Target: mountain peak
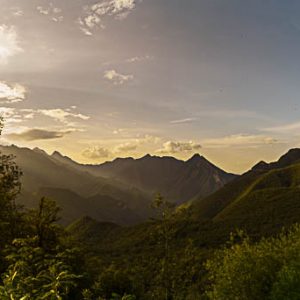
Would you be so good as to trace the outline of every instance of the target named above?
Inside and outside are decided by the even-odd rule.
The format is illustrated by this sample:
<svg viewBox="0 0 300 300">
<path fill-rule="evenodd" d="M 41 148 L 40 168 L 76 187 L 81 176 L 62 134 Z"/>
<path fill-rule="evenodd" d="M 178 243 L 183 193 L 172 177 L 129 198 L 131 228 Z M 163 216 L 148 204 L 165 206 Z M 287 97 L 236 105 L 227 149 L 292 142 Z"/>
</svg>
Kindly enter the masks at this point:
<svg viewBox="0 0 300 300">
<path fill-rule="evenodd" d="M 61 157 L 65 157 L 58 151 L 54 151 L 51 156 L 55 157 L 56 156 Z"/>
<path fill-rule="evenodd" d="M 145 160 L 143 159 L 149 159 L 153 157 L 149 154 L 147 154 L 141 158 L 141 159 Z"/>
<path fill-rule="evenodd" d="M 116 162 L 127 161 L 131 161 L 135 159 L 132 157 L 126 157 L 122 158 L 118 157 L 116 158 L 111 162 Z"/>
<path fill-rule="evenodd" d="M 253 166 L 251 170 L 254 171 L 260 171 L 267 170 L 269 168 L 269 164 L 264 161 L 261 161 L 259 162 L 255 165 Z"/>
<path fill-rule="evenodd" d="M 280 157 L 279 161 L 278 159 L 278 164 L 281 166 L 287 166 L 295 163 L 300 162 L 300 148 L 292 148 L 294 149 L 290 149 L 287 153 Z"/>
<path fill-rule="evenodd" d="M 195 162 L 202 161 L 206 161 L 206 159 L 198 153 L 196 153 L 186 162 Z"/>
<path fill-rule="evenodd" d="M 45 151 L 37 147 L 36 146 L 33 150 L 34 152 L 39 153 L 44 155 L 47 154 Z"/>
</svg>

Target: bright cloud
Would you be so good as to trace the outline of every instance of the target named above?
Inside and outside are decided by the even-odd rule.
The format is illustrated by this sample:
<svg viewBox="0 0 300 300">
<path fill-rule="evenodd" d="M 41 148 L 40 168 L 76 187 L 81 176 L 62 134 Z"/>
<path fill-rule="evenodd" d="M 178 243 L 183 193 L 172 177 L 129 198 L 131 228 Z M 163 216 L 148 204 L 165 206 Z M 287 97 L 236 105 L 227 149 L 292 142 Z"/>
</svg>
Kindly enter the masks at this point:
<svg viewBox="0 0 300 300">
<path fill-rule="evenodd" d="M 12 124 L 13 123 L 21 123 L 22 121 L 22 116 L 18 113 L 17 113 L 15 108 L 5 107 L 0 107 L 0 116 L 4 119 L 5 125 L 6 127 Z"/>
<path fill-rule="evenodd" d="M 92 35 L 92 30 L 95 28 L 100 28 L 104 29 L 105 27 L 103 20 L 106 17 L 110 17 L 121 20 L 126 18 L 129 14 L 136 6 L 136 0 L 103 0 L 99 2 L 90 6 L 84 7 L 85 15 L 79 19 L 80 29 L 87 35 Z"/>
<path fill-rule="evenodd" d="M 126 59 L 126 62 L 129 63 L 141 62 L 147 60 L 153 60 L 153 56 L 147 55 L 143 56 L 136 56 Z"/>
<path fill-rule="evenodd" d="M 72 119 L 88 120 L 91 117 L 78 113 L 73 113 L 72 108 L 68 109 L 28 109 L 21 109 L 4 107 L 0 107 L 0 116 L 4 118 L 6 127 L 7 129 L 7 124 L 14 123 L 19 123 L 34 119 L 38 116 L 40 117 L 43 116 L 48 117 L 62 124 L 65 130 L 68 130 L 68 132 L 79 131 L 83 131 L 79 127 L 77 123 L 74 123 Z M 58 131 L 64 133 L 66 131 Z M 67 125 L 67 129 L 65 129 Z M 1 96 L 0 99 L 1 101 Z"/>
<path fill-rule="evenodd" d="M 163 144 L 163 148 L 160 149 L 155 152 L 157 152 L 163 154 L 171 154 L 189 152 L 198 151 L 203 147 L 198 143 L 193 141 L 185 142 L 172 141 L 168 141 Z"/>
<path fill-rule="evenodd" d="M 116 85 L 120 85 L 124 84 L 124 83 L 134 79 L 134 76 L 132 75 L 127 75 L 121 74 L 114 70 L 109 70 L 104 72 L 104 78 L 108 80 L 113 82 Z"/>
<path fill-rule="evenodd" d="M 22 85 L 17 83 L 15 84 L 9 84 L 7 83 L 2 81 L 1 83 L 0 81 L 0 102 L 9 103 L 19 102 L 24 100 L 26 96 L 26 88 Z"/>
<path fill-rule="evenodd" d="M 19 44 L 18 36 L 15 27 L 11 26 L 4 25 L 0 25 L 0 64 L 7 63 L 8 59 L 13 56 L 23 51 Z"/>
<path fill-rule="evenodd" d="M 53 3 L 49 3 L 49 4 L 47 7 L 39 6 L 36 7 L 37 11 L 41 14 L 49 17 L 52 21 L 56 22 L 60 22 L 63 21 L 62 9 L 53 5 Z"/>
<path fill-rule="evenodd" d="M 83 156 L 89 159 L 98 159 L 105 158 L 109 157 L 111 153 L 110 152 L 108 149 L 98 146 L 92 146 L 94 147 L 90 147 L 84 150 L 83 149 L 82 156 Z"/>
<path fill-rule="evenodd" d="M 22 17 L 24 15 L 24 11 L 19 7 L 13 7 L 11 8 L 12 14 L 14 17 Z"/>
<path fill-rule="evenodd" d="M 171 121 L 170 123 L 173 124 L 179 124 L 190 123 L 197 120 L 196 118 L 186 118 L 184 119 L 180 119 Z"/>
<path fill-rule="evenodd" d="M 114 152 L 117 153 L 122 153 L 136 150 L 138 147 L 138 143 L 133 143 L 127 142 L 129 143 L 125 143 L 121 144 L 116 147 L 115 146 Z"/>
<path fill-rule="evenodd" d="M 56 120 L 57 121 L 64 123 L 69 123 L 68 117 L 69 118 L 78 118 L 83 120 L 87 120 L 91 117 L 78 113 L 73 113 L 67 110 L 62 109 L 58 108 L 59 109 L 40 109 L 36 111 L 36 112 L 41 114 L 52 118 Z"/>
</svg>

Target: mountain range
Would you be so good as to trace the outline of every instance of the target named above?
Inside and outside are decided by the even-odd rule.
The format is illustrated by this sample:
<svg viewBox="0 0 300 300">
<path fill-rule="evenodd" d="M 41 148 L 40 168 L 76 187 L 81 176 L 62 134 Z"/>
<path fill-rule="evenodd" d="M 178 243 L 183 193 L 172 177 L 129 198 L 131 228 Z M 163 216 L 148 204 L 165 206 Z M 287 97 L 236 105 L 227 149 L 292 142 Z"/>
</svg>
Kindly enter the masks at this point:
<svg viewBox="0 0 300 300">
<path fill-rule="evenodd" d="M 160 193 L 170 201 L 179 204 L 184 203 L 194 198 L 204 197 L 212 193 L 236 177 L 234 174 L 227 173 L 214 165 L 198 154 L 193 155 L 189 160 L 185 161 L 179 160 L 173 157 L 163 156 L 165 157 L 152 156 L 148 154 L 139 159 L 127 158 L 118 158 L 111 162 L 107 162 L 99 165 L 81 165 L 54 151 L 52 157 L 79 170 L 83 170 L 95 176 L 106 178 L 120 182 L 128 186 L 133 186 L 152 195 Z"/>
<path fill-rule="evenodd" d="M 277 161 L 272 163 L 260 162 L 244 174 L 235 178 L 215 192 L 205 197 L 196 197 L 183 213 L 177 214 L 171 221 L 173 238 L 170 246 L 174 251 L 178 251 L 191 242 L 202 249 L 204 258 L 212 251 L 227 242 L 231 233 L 238 229 L 244 231 L 253 239 L 259 239 L 263 237 L 273 236 L 281 232 L 284 228 L 288 229 L 292 225 L 300 222 L 300 149 L 291 149 Z M 105 256 L 109 259 L 110 255 L 107 256 L 107 249 L 117 257 L 124 258 L 124 253 L 129 253 L 132 260 L 150 255 L 156 251 L 152 241 L 149 237 L 155 229 L 155 223 L 144 223 L 127 228 L 106 223 L 102 224 L 90 218 L 84 218 L 72 224 L 69 229 L 77 238 L 87 244 L 101 257 Z M 110 234 L 103 234 L 107 230 Z"/>
<path fill-rule="evenodd" d="M 164 197 L 178 205 L 197 199 L 202 199 L 216 191 L 238 176 L 227 173 L 211 163 L 202 156 L 196 154 L 185 162 L 172 157 L 160 157 L 147 155 L 139 159 L 127 158 L 118 158 L 113 161 L 95 165 L 82 165 L 55 151 L 51 156 L 39 148 L 31 149 L 14 146 L 1 146 L 0 151 L 5 154 L 12 154 L 23 172 L 22 181 L 22 191 L 19 202 L 27 207 L 35 206 L 40 197 L 45 196 L 55 199 L 62 210 L 62 223 L 67 224 L 83 216 L 89 216 L 98 221 L 107 222 L 112 222 L 123 225 L 131 225 L 139 223 L 150 217 L 153 213 L 150 207 L 151 202 L 157 193 L 161 193 Z"/>
</svg>

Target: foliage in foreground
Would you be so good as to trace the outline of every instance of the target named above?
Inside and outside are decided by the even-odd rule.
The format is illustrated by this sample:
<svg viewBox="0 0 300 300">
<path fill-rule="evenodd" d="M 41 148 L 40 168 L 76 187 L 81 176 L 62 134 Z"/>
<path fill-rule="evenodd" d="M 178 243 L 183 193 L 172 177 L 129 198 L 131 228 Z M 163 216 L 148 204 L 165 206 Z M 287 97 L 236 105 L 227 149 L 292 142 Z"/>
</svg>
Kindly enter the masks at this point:
<svg viewBox="0 0 300 300">
<path fill-rule="evenodd" d="M 207 299 L 229 300 L 233 299 L 246 300 L 264 299 L 277 300 L 295 300 L 300 299 L 300 226 L 296 225 L 288 234 L 283 233 L 277 238 L 262 239 L 259 243 L 252 244 L 248 238 L 243 238 L 241 242 L 236 244 L 231 244 L 228 248 L 218 251 L 213 259 L 209 260 L 206 265 L 211 283 L 211 287 L 206 293 Z M 231 242 L 235 239 L 232 237 Z"/>
</svg>

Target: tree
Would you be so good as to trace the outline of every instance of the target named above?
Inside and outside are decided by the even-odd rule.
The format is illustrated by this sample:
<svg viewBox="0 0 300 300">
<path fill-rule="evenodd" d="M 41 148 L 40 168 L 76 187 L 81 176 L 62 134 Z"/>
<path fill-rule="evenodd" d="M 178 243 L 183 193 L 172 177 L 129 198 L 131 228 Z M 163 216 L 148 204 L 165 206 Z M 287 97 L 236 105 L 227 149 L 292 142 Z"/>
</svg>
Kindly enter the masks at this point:
<svg viewBox="0 0 300 300">
<path fill-rule="evenodd" d="M 170 243 L 174 235 L 174 227 L 172 221 L 172 219 L 175 214 L 175 205 L 172 203 L 165 200 L 162 195 L 158 194 L 152 204 L 152 208 L 156 210 L 156 217 L 154 220 L 156 228 L 158 232 L 158 241 L 162 246 L 163 256 L 161 262 L 161 266 L 160 279 L 163 290 L 163 299 L 168 300 L 172 299 L 173 290 L 173 286 L 170 253 Z"/>
<path fill-rule="evenodd" d="M 14 157 L 11 155 L 7 155 L 0 153 L 0 259 L 4 258 L 3 257 L 3 250 L 7 244 L 22 233 L 22 223 L 21 214 L 16 204 L 16 199 L 19 193 L 20 193 L 21 185 L 20 179 L 22 174 L 20 170 L 14 161 Z M 2 131 L 3 125 L 3 120 L 4 119 L 0 118 L 0 136 Z M 3 267 L 3 263 L 1 263 L 1 270 Z"/>
<path fill-rule="evenodd" d="M 72 272 L 72 266 L 68 265 L 66 257 L 71 253 L 59 252 L 51 254 L 47 253 L 43 248 L 39 247 L 39 242 L 37 237 L 23 239 L 16 239 L 8 249 L 6 259 L 9 264 L 8 268 L 2 276 L 3 283 L 0 287 L 0 298 L 4 300 L 19 299 L 27 300 L 32 299 L 37 299 L 58 300 L 67 299 L 71 288 L 76 286 L 76 280 L 81 277 L 76 275 Z"/>
<path fill-rule="evenodd" d="M 49 250 L 55 248 L 58 243 L 59 235 L 62 233 L 61 228 L 57 223 L 59 219 L 58 214 L 60 209 L 54 200 L 43 197 L 41 198 L 37 209 L 33 209 L 29 211 L 27 215 L 26 214 L 27 222 L 30 227 L 30 231 L 32 235 L 37 237 L 38 242 L 38 246 L 44 249 Z"/>
<path fill-rule="evenodd" d="M 90 298 L 95 299 L 111 299 L 116 300 L 127 299 L 134 300 L 133 296 L 130 297 L 128 296 L 134 294 L 134 285 L 127 271 L 118 269 L 113 265 L 102 271 L 92 288 L 93 290 L 85 291 L 85 295 L 90 295 Z"/>
<path fill-rule="evenodd" d="M 241 242 L 237 244 L 233 244 L 226 248 L 217 252 L 214 258 L 210 260 L 206 263 L 206 267 L 209 273 L 209 277 L 211 284 L 207 290 L 206 295 L 209 299 L 228 300 L 240 299 L 243 300 L 268 299 L 275 300 L 284 299 L 293 300 L 300 299 L 300 226 L 295 226 L 288 234 L 283 233 L 276 238 L 263 239 L 259 242 L 254 244 L 250 242 L 249 238 L 243 238 Z"/>
</svg>

